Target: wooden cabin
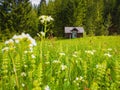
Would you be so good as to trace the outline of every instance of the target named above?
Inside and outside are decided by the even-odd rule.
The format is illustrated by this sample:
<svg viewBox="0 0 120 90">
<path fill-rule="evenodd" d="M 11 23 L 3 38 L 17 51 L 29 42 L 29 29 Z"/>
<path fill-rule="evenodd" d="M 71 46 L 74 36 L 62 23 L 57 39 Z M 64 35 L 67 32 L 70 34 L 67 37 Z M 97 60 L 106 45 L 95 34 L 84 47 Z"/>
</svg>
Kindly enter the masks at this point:
<svg viewBox="0 0 120 90">
<path fill-rule="evenodd" d="M 68 38 L 76 38 L 83 37 L 84 30 L 83 27 L 65 27 L 64 34 L 65 32 L 65 37 Z"/>
</svg>

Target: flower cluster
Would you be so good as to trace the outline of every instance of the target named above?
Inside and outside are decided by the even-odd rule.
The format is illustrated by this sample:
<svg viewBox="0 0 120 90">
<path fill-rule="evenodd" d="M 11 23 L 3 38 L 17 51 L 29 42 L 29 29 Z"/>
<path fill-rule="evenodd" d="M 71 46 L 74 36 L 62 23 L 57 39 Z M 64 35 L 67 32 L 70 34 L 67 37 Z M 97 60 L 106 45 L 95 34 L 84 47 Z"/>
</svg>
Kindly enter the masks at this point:
<svg viewBox="0 0 120 90">
<path fill-rule="evenodd" d="M 76 77 L 76 79 L 72 82 L 75 83 L 78 87 L 81 81 L 84 82 L 85 81 L 83 77 L 81 75 L 80 77 Z"/>
<path fill-rule="evenodd" d="M 106 50 L 111 51 L 112 51 L 112 48 L 109 48 Z"/>
<path fill-rule="evenodd" d="M 36 42 L 35 39 L 33 39 L 29 34 L 21 33 L 23 34 L 16 36 L 18 35 L 15 35 L 11 38 L 16 42 L 14 43 L 19 43 L 21 41 L 25 40 L 29 42 L 29 46 L 34 47 L 32 46 L 36 46 Z"/>
<path fill-rule="evenodd" d="M 42 31 L 36 34 L 40 37 L 45 37 L 45 32 Z"/>
<path fill-rule="evenodd" d="M 63 72 L 66 68 L 67 70 L 67 66 L 63 64 L 61 65 L 61 69 Z"/>
<path fill-rule="evenodd" d="M 59 55 L 61 56 L 65 56 L 65 53 L 64 52 L 60 52 Z"/>
<path fill-rule="evenodd" d="M 55 64 L 59 64 L 62 63 L 58 60 L 55 60 L 51 63 Z"/>
<path fill-rule="evenodd" d="M 40 22 L 42 23 L 49 22 L 54 20 L 51 16 L 47 16 L 43 15 L 39 17 Z"/>
<path fill-rule="evenodd" d="M 97 68 L 104 68 L 105 66 L 101 64 L 97 64 L 96 67 Z"/>
<path fill-rule="evenodd" d="M 50 88 L 47 84 L 44 89 L 45 90 L 50 90 Z"/>
<path fill-rule="evenodd" d="M 109 53 L 105 53 L 104 56 L 111 57 L 113 56 Z"/>
<path fill-rule="evenodd" d="M 87 50 L 84 52 L 92 55 L 95 55 L 93 54 L 97 51 L 95 50 Z"/>
<path fill-rule="evenodd" d="M 6 47 L 3 48 L 2 51 L 7 51 L 13 48 L 15 48 L 15 45 L 21 43 L 26 42 L 24 43 L 28 43 L 25 45 L 29 46 L 26 48 L 29 48 L 30 51 L 32 51 L 34 46 L 36 46 L 37 45 L 35 39 L 34 39 L 28 34 L 23 33 L 20 35 L 15 35 L 10 39 L 6 41 L 5 42 Z"/>
</svg>

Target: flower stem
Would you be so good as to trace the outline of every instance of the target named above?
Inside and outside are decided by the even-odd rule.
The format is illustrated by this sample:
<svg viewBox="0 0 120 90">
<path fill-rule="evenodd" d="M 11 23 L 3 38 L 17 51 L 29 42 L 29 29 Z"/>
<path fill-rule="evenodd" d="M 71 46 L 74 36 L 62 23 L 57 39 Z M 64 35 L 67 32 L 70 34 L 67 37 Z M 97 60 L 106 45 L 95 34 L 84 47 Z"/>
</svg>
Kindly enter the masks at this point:
<svg viewBox="0 0 120 90">
<path fill-rule="evenodd" d="M 15 76 L 16 83 L 18 90 L 19 88 L 18 78 L 16 70 L 15 63 L 12 57 L 11 59 L 13 64 L 13 68 L 15 75 Z"/>
</svg>

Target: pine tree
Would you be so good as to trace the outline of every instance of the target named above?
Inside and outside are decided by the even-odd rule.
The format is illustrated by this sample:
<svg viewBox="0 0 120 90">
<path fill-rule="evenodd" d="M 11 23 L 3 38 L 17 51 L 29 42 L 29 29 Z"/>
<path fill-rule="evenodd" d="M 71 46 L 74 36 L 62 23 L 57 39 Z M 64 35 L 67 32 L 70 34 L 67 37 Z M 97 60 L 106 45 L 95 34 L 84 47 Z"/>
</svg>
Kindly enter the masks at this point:
<svg viewBox="0 0 120 90">
<path fill-rule="evenodd" d="M 46 6 L 47 8 L 46 1 L 47 0 L 41 0 L 38 6 L 38 16 L 45 14 L 46 14 L 46 8 L 47 10 Z"/>
<path fill-rule="evenodd" d="M 104 35 L 104 31 L 105 29 L 104 24 L 104 20 L 103 16 L 104 12 L 104 4 L 103 0 L 100 0 L 96 1 L 96 8 L 95 6 L 96 10 L 95 16 L 96 14 L 95 18 L 96 16 L 95 21 L 95 26 L 96 26 L 95 30 L 95 34 L 98 35 Z"/>
<path fill-rule="evenodd" d="M 80 26 L 81 27 L 85 25 L 83 25 L 85 20 L 86 14 L 87 9 L 86 4 L 87 3 L 86 0 L 79 0 L 78 2 L 78 6 L 77 6 L 75 11 L 74 12 L 75 17 L 73 18 L 76 18 L 76 22 L 73 24 L 76 26 Z"/>
<path fill-rule="evenodd" d="M 33 36 L 36 36 L 39 31 L 38 28 L 38 23 L 39 23 L 37 14 L 37 10 L 36 10 L 33 8 L 29 14 L 29 18 L 28 16 L 29 20 L 29 28 L 26 32 Z"/>
<path fill-rule="evenodd" d="M 68 18 L 69 18 L 70 14 L 68 8 L 66 7 L 69 7 L 68 2 L 70 0 L 55 0 L 54 3 L 54 11 L 55 13 L 53 17 L 54 17 L 54 25 L 55 23 L 54 28 L 54 34 L 57 36 L 63 36 L 64 34 L 64 27 L 67 26 L 68 26 L 68 21 L 69 23 Z M 69 9 L 71 9 L 70 7 Z M 69 16 L 68 15 L 69 12 Z"/>
<path fill-rule="evenodd" d="M 86 17 L 85 26 L 85 30 L 87 34 L 91 36 L 94 35 L 95 35 L 95 28 L 96 28 L 94 20 L 95 18 L 95 5 L 96 5 L 94 1 L 95 0 L 88 1 L 90 0 L 87 0 L 87 8 L 86 15 L 85 19 Z"/>
<path fill-rule="evenodd" d="M 29 15 L 31 11 L 31 5 L 29 1 L 30 0 L 21 0 L 23 1 L 19 0 L 18 0 L 17 4 L 13 7 L 12 14 L 12 21 L 16 23 L 13 23 L 13 26 L 17 32 L 24 32 L 22 31 L 26 32 L 25 31 L 30 29 L 29 26 L 29 22 L 30 18 Z"/>
<path fill-rule="evenodd" d="M 1 37 L 4 36 L 3 33 L 5 33 L 5 37 L 6 36 L 10 37 L 10 33 L 9 35 L 10 31 L 12 36 L 12 32 L 14 31 L 14 29 L 12 25 L 13 21 L 12 23 L 11 17 L 12 19 L 12 13 L 11 15 L 12 10 L 12 6 L 13 4 L 12 0 L 0 0 L 0 27 L 2 35 Z"/>
<path fill-rule="evenodd" d="M 2 0 L 0 3 L 1 3 L 0 6 L 1 11 L 0 13 L 1 17 L 0 15 L 1 19 L 0 20 L 1 25 L 1 29 L 3 33 L 6 33 L 6 31 L 10 33 L 10 35 L 13 31 L 13 33 L 15 32 L 19 33 L 24 32 L 28 32 L 31 28 L 31 27 L 30 23 L 29 23 L 31 19 L 30 20 L 31 16 L 30 18 L 31 8 L 32 8 L 30 3 L 29 0 Z"/>
</svg>

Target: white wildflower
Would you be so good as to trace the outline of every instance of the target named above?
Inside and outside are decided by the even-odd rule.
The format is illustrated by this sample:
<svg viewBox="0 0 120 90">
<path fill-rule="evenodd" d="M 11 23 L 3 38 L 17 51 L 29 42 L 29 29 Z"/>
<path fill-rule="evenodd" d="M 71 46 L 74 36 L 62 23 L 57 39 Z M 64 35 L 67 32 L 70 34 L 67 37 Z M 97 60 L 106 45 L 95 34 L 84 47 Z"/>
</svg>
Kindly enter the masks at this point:
<svg viewBox="0 0 120 90">
<path fill-rule="evenodd" d="M 61 67 L 61 69 L 62 71 L 66 69 L 67 67 L 67 66 L 62 64 Z"/>
<path fill-rule="evenodd" d="M 95 53 L 96 51 L 97 50 L 93 50 L 91 51 Z"/>
<path fill-rule="evenodd" d="M 66 53 L 62 52 L 60 53 L 59 54 L 59 55 L 64 56 L 66 55 L 64 54 Z"/>
<path fill-rule="evenodd" d="M 45 20 L 40 20 L 42 24 L 43 22 L 44 24 Z"/>
<path fill-rule="evenodd" d="M 9 47 L 6 47 L 2 49 L 2 53 L 4 51 L 8 51 L 9 49 Z"/>
<path fill-rule="evenodd" d="M 16 40 L 18 37 L 19 36 L 15 35 L 11 38 L 14 39 Z"/>
<path fill-rule="evenodd" d="M 32 48 L 33 46 L 33 44 L 29 44 L 29 47 Z"/>
<path fill-rule="evenodd" d="M 45 64 L 50 64 L 50 62 L 45 62 Z"/>
<path fill-rule="evenodd" d="M 47 84 L 44 89 L 45 90 L 50 90 L 50 88 Z"/>
<path fill-rule="evenodd" d="M 42 36 L 45 36 L 45 33 L 41 31 L 42 32 L 40 32 Z"/>
<path fill-rule="evenodd" d="M 99 68 L 99 65 L 97 63 L 96 68 Z"/>
<path fill-rule="evenodd" d="M 84 52 L 92 55 L 94 55 L 94 53 L 95 52 L 88 50 Z"/>
<path fill-rule="evenodd" d="M 79 79 L 77 76 L 76 78 L 77 82 Z"/>
<path fill-rule="evenodd" d="M 29 48 L 31 53 L 32 51 L 33 53 L 33 48 L 32 47 Z"/>
<path fill-rule="evenodd" d="M 36 58 L 35 55 L 32 54 L 31 56 L 33 59 Z"/>
<path fill-rule="evenodd" d="M 113 56 L 109 53 L 105 53 L 104 56 L 112 57 Z"/>
<path fill-rule="evenodd" d="M 13 44 L 14 43 L 13 39 L 8 39 L 10 40 L 5 41 L 5 44 Z"/>
<path fill-rule="evenodd" d="M 75 50 L 74 54 L 78 54 L 77 50 L 76 52 Z"/>
<path fill-rule="evenodd" d="M 106 50 L 111 51 L 112 51 L 112 48 L 109 48 Z"/>
<path fill-rule="evenodd" d="M 29 51 L 24 51 L 25 54 L 29 53 L 27 52 Z"/>
<path fill-rule="evenodd" d="M 45 17 L 47 16 L 43 15 L 38 18 L 40 19 L 45 19 Z"/>
<path fill-rule="evenodd" d="M 26 64 L 24 66 L 25 68 L 28 67 Z"/>
<path fill-rule="evenodd" d="M 31 38 L 33 37 L 28 37 L 29 41 L 30 41 L 30 45 L 35 46 L 37 45 L 35 39 Z"/>
<path fill-rule="evenodd" d="M 71 55 L 74 57 L 77 57 L 77 55 L 75 54 Z"/>
<path fill-rule="evenodd" d="M 22 87 L 25 87 L 25 85 L 26 84 L 22 83 Z"/>
<path fill-rule="evenodd" d="M 39 17 L 39 18 L 41 22 L 42 23 L 49 22 L 54 20 L 51 16 L 47 16 L 43 15 Z"/>
<path fill-rule="evenodd" d="M 83 80 L 83 77 L 81 75 L 79 79 L 82 80 Z"/>
<path fill-rule="evenodd" d="M 27 38 L 26 34 L 24 33 L 22 33 L 21 36 L 21 38 Z"/>
<path fill-rule="evenodd" d="M 53 21 L 53 18 L 50 16 L 49 15 L 46 19 L 48 22 Z"/>
<path fill-rule="evenodd" d="M 67 81 L 66 77 L 64 80 L 65 81 Z"/>
<path fill-rule="evenodd" d="M 16 42 L 14 43 L 19 43 L 21 40 L 26 39 L 27 39 L 28 42 L 29 40 L 31 47 L 32 45 L 32 47 L 37 45 L 35 40 L 28 34 L 22 33 L 23 34 L 16 36 L 18 35 L 14 35 L 12 39 Z"/>
<path fill-rule="evenodd" d="M 25 74 L 27 73 L 23 72 L 22 71 L 21 76 L 25 77 L 27 75 Z"/>
<path fill-rule="evenodd" d="M 16 41 L 17 40 L 22 40 L 24 38 L 20 35 L 15 35 L 11 38 Z"/>
<path fill-rule="evenodd" d="M 56 64 L 61 63 L 59 60 L 54 60 L 52 63 Z"/>
<path fill-rule="evenodd" d="M 15 43 L 19 43 L 20 41 L 16 39 L 15 42 Z"/>
<path fill-rule="evenodd" d="M 105 68 L 105 65 L 101 64 L 97 64 L 96 67 L 97 68 Z"/>
<path fill-rule="evenodd" d="M 31 37 L 32 38 L 27 32 L 26 36 L 29 37 Z"/>
</svg>

